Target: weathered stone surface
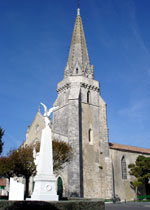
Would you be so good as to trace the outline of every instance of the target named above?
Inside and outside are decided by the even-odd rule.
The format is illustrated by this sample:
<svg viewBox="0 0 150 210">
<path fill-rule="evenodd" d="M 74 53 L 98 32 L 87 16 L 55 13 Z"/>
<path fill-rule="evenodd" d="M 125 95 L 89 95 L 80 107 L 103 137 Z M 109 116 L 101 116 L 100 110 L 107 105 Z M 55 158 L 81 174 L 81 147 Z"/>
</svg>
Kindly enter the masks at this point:
<svg viewBox="0 0 150 210">
<path fill-rule="evenodd" d="M 37 142 L 40 142 L 41 138 L 42 129 L 45 127 L 44 120 L 42 114 L 41 115 L 40 111 L 38 111 L 31 125 L 31 126 L 28 127 L 28 129 L 26 133 L 26 139 L 25 144 L 28 145 L 32 143 L 33 144 Z"/>
<path fill-rule="evenodd" d="M 134 200 L 136 197 L 135 190 L 132 185 L 131 183 L 135 178 L 129 174 L 129 170 L 128 165 L 131 163 L 135 163 L 137 157 L 142 154 L 137 153 L 133 152 L 123 151 L 120 149 L 121 150 L 110 149 L 110 153 L 112 158 L 113 169 L 114 193 L 115 194 L 117 194 L 121 200 Z M 121 162 L 122 157 L 124 157 L 126 162 L 127 178 L 128 179 L 123 179 L 122 177 L 122 173 Z M 143 189 L 141 189 L 141 194 L 145 195 L 145 190 Z M 146 155 L 144 156 L 150 156 L 148 155 L 144 154 Z"/>
<path fill-rule="evenodd" d="M 65 70 L 64 75 L 64 77 L 66 77 L 74 75 L 82 75 L 86 77 L 93 78 L 93 66 L 90 65 L 90 64 L 86 42 L 83 28 L 82 21 L 79 10 L 81 10 L 78 8 L 77 18 L 76 19 L 73 33 L 72 38 L 72 40 L 69 53 L 68 60 Z"/>
<path fill-rule="evenodd" d="M 58 96 L 54 104 L 60 108 L 53 113 L 53 130 L 54 136 L 59 136 L 59 140 L 63 141 L 64 136 L 68 138 L 68 141 L 71 145 L 73 149 L 73 159 L 71 162 L 61 175 L 64 181 L 66 176 L 65 173 L 67 173 L 68 183 L 64 183 L 68 186 L 68 191 L 65 195 L 90 198 L 112 198 L 112 179 L 111 162 L 105 161 L 105 157 L 110 160 L 109 154 L 108 135 L 106 105 L 100 95 L 100 87 L 99 82 L 93 79 L 93 68 L 91 68 L 86 45 L 85 40 L 82 23 L 80 15 L 78 15 L 76 20 L 68 61 L 66 66 L 64 79 L 58 84 L 57 88 Z M 103 155 L 99 155 L 101 151 L 103 151 Z M 109 187 L 107 184 L 109 181 Z"/>
<path fill-rule="evenodd" d="M 67 185 L 69 190 L 67 195 L 72 196 L 76 196 L 92 198 L 100 198 L 101 196 L 105 198 L 112 198 L 112 173 L 110 165 L 106 167 L 105 158 L 109 158 L 108 133 L 107 122 L 106 109 L 106 105 L 99 94 L 99 85 L 98 81 L 79 76 L 77 77 L 73 76 L 69 77 L 58 84 L 58 88 L 59 92 L 58 97 L 56 100 L 55 105 L 60 107 L 59 110 L 55 111 L 53 115 L 53 130 L 54 136 L 59 134 L 59 140 L 63 140 L 64 136 L 68 137 L 68 142 L 72 145 L 74 156 L 72 161 L 66 170 L 60 175 L 65 178 L 65 173 L 67 173 L 68 179 L 68 183 L 64 183 Z M 89 129 L 92 133 L 92 142 L 89 142 Z M 87 94 L 89 90 L 90 92 L 89 101 L 87 101 Z M 67 87 L 67 95 L 66 90 L 61 87 Z M 101 165 L 103 165 L 103 169 L 98 168 Z M 99 155 L 101 151 L 103 151 L 103 155 Z M 110 184 L 111 185 L 107 186 L 108 179 Z M 65 98 L 66 101 L 62 100 Z M 68 86 L 65 84 L 69 84 Z"/>
</svg>

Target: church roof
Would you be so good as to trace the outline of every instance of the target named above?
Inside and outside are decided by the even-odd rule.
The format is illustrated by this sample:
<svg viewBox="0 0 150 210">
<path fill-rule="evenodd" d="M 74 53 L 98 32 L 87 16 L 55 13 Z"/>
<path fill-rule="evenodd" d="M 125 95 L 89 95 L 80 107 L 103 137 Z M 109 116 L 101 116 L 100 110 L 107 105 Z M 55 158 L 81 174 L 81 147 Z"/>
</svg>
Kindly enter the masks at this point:
<svg viewBox="0 0 150 210">
<path fill-rule="evenodd" d="M 83 26 L 82 21 L 80 14 L 80 10 L 78 7 L 77 14 L 77 15 L 73 32 L 71 44 L 69 54 L 67 63 L 64 74 L 64 77 L 78 75 L 82 75 L 91 78 L 93 78 L 93 66 L 90 65 L 90 61 L 89 59 L 87 47 L 85 38 Z"/>
<path fill-rule="evenodd" d="M 4 178 L 0 178 L 0 186 L 6 186 L 6 179 Z"/>
<path fill-rule="evenodd" d="M 150 154 L 150 149 L 147 149 L 145 148 L 132 146 L 119 144 L 117 143 L 110 143 L 112 142 L 109 143 L 110 149 L 120 150 L 129 151 L 137 153 Z"/>
</svg>

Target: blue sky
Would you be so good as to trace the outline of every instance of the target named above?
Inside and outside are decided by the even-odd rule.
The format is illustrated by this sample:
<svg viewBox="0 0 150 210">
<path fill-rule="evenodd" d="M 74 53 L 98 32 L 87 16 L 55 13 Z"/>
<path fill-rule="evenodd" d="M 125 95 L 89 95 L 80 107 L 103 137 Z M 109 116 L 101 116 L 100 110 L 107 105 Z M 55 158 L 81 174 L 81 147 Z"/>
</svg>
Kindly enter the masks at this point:
<svg viewBox="0 0 150 210">
<path fill-rule="evenodd" d="M 76 14 L 77 1 L 63 0 L 54 1 L 50 0 L 28 0 L 24 1 L 16 0 L 0 0 L 0 103 L 0 126 L 5 129 L 4 142 L 5 140 L 4 153 L 8 152 L 10 148 L 17 148 L 25 139 L 26 127 L 31 124 L 38 109 L 40 102 L 44 103 L 50 108 L 57 97 L 57 83 L 63 79 L 64 68 L 67 61 L 69 50 Z M 94 66 L 95 79 L 99 81 L 101 86 L 101 94 L 107 105 L 107 110 L 109 133 L 109 141 L 118 143 L 150 148 L 150 27 L 149 23 L 150 17 L 150 0 L 81 0 L 81 13 L 90 59 L 91 62 Z"/>
</svg>

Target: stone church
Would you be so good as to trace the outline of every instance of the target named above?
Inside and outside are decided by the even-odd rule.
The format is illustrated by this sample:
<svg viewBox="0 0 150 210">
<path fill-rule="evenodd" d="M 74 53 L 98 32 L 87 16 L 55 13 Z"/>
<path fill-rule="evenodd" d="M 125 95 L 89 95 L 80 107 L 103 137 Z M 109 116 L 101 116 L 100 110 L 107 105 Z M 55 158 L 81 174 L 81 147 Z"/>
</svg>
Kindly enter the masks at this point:
<svg viewBox="0 0 150 210">
<path fill-rule="evenodd" d="M 108 132 L 106 108 L 106 104 L 100 94 L 100 88 L 99 81 L 95 80 L 93 67 L 90 63 L 82 21 L 79 8 L 77 12 L 68 59 L 64 72 L 64 79 L 57 84 L 57 91 L 58 95 L 54 105 L 59 107 L 53 114 L 53 139 L 67 142 L 72 146 L 73 152 L 73 159 L 70 164 L 66 165 L 63 171 L 57 174 L 58 182 L 58 189 L 60 183 L 64 198 L 65 197 L 73 197 L 96 198 L 112 199 L 116 195 L 122 200 L 131 200 L 135 198 L 135 191 L 131 186 L 131 182 L 133 179 L 128 172 L 128 165 L 135 162 L 136 159 L 139 154 L 150 156 L 150 149 L 147 149 L 130 146 L 122 145 L 114 143 L 110 143 L 108 137 Z M 34 143 L 41 140 L 41 132 L 44 125 L 43 117 L 39 109 L 31 125 L 27 130 L 25 144 Z"/>
</svg>

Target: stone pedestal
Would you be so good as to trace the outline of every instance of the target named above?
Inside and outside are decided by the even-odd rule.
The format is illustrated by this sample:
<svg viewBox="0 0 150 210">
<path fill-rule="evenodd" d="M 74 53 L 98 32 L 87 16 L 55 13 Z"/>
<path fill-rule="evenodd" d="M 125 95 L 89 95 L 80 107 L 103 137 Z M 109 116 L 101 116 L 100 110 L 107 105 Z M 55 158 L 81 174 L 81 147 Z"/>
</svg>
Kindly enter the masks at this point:
<svg viewBox="0 0 150 210">
<path fill-rule="evenodd" d="M 44 175 L 40 174 L 42 175 L 37 175 L 34 180 L 35 182 L 35 184 L 34 191 L 32 195 L 31 200 L 35 200 L 52 201 L 57 201 L 58 199 L 58 197 L 56 193 L 56 178 L 53 176 Z"/>
</svg>

